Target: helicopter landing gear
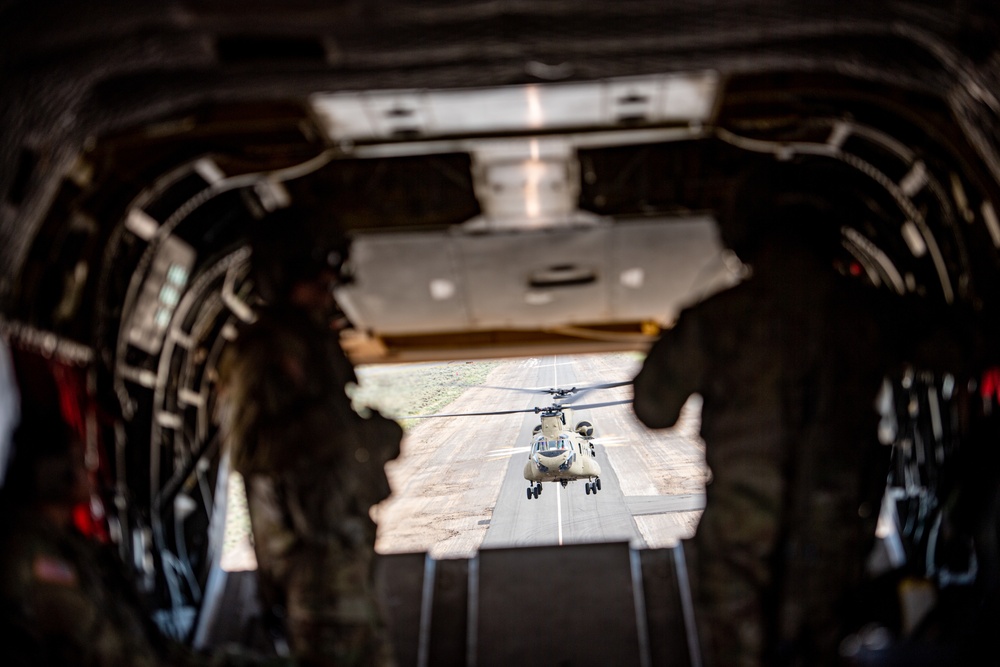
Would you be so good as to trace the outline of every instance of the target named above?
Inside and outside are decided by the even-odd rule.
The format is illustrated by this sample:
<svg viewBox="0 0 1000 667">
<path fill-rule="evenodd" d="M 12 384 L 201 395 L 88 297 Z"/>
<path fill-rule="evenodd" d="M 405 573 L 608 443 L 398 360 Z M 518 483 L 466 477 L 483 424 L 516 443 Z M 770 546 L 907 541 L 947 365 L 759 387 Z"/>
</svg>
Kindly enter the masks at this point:
<svg viewBox="0 0 1000 667">
<path fill-rule="evenodd" d="M 533 497 L 533 491 L 532 487 L 529 486 L 527 489 L 527 499 L 531 500 Z"/>
<path fill-rule="evenodd" d="M 538 498 L 542 491 L 542 485 L 540 482 L 533 485 L 531 485 L 526 489 L 527 493 L 527 497 L 530 501 L 533 498 Z"/>
<path fill-rule="evenodd" d="M 585 489 L 586 495 L 590 495 L 591 493 L 591 484 L 592 483 L 589 482 L 585 483 Z"/>
<path fill-rule="evenodd" d="M 599 477 L 594 482 L 597 490 L 599 490 L 602 488 L 601 485 L 601 481 Z"/>
<path fill-rule="evenodd" d="M 597 478 L 596 480 L 585 483 L 586 494 L 589 495 L 592 493 L 596 495 L 601 488 L 600 478 Z"/>
</svg>

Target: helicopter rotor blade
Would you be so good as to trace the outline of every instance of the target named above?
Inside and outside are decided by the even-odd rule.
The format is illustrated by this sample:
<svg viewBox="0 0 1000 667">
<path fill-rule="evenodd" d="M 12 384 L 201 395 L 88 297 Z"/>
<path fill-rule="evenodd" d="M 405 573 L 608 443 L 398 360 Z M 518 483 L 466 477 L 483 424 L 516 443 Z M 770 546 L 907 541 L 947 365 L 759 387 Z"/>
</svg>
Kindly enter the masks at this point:
<svg viewBox="0 0 1000 667">
<path fill-rule="evenodd" d="M 572 406 L 558 403 L 548 406 L 523 409 L 458 413 L 443 413 L 424 415 L 418 415 L 398 416 L 397 419 L 419 419 L 453 417 L 482 416 L 488 416 L 525 413 L 539 413 L 547 411 L 560 411 L 565 408 L 571 408 L 575 410 L 598 408 L 633 403 L 630 399 L 615 401 L 577 405 Z"/>
<path fill-rule="evenodd" d="M 593 390 L 614 388 L 618 387 L 627 386 L 632 384 L 631 380 L 593 385 L 576 388 L 566 397 L 566 403 L 570 403 L 579 400 L 585 395 L 589 394 Z"/>
<path fill-rule="evenodd" d="M 576 405 L 564 404 L 557 404 L 549 409 L 559 409 L 568 408 L 575 411 L 578 410 L 592 409 L 620 405 L 631 404 L 633 401 L 629 399 L 622 400 L 594 403 Z M 540 409 L 544 410 L 545 408 Z"/>
<path fill-rule="evenodd" d="M 496 411 L 470 412 L 464 413 L 444 413 L 421 415 L 408 415 L 395 417 L 403 421 L 405 419 L 422 419 L 431 418 L 454 417 L 479 416 L 487 416 L 511 414 L 524 413 L 534 413 L 538 411 L 534 408 L 523 409 Z"/>
<path fill-rule="evenodd" d="M 557 389 L 545 389 L 539 388 L 535 389 L 529 388 L 523 388 L 476 384 L 474 385 L 460 385 L 469 388 L 480 388 L 495 389 L 527 394 L 549 394 L 560 391 Z"/>
<path fill-rule="evenodd" d="M 588 391 L 594 389 L 599 389 L 612 388 L 630 385 L 634 382 L 631 379 L 622 381 L 592 385 L 579 388 L 578 391 Z"/>
<path fill-rule="evenodd" d="M 593 390 L 612 388 L 631 385 L 633 380 L 627 380 L 618 382 L 604 383 L 579 387 L 557 388 L 559 387 L 545 388 L 524 388 L 488 385 L 467 385 L 471 388 L 482 388 L 495 389 L 520 393 L 531 394 L 548 394 L 558 399 L 567 401 L 577 400 L 583 395 Z"/>
</svg>

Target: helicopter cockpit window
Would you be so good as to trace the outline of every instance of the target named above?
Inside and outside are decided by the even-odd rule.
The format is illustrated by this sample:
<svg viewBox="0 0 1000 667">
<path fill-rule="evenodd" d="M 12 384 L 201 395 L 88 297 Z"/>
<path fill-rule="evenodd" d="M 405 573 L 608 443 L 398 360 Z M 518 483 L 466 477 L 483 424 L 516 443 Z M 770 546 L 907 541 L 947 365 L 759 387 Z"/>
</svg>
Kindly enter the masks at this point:
<svg viewBox="0 0 1000 667">
<path fill-rule="evenodd" d="M 533 447 L 534 451 L 545 451 L 549 450 L 554 451 L 572 449 L 572 441 L 564 435 L 555 439 L 550 439 L 541 434 L 535 439 Z"/>
</svg>

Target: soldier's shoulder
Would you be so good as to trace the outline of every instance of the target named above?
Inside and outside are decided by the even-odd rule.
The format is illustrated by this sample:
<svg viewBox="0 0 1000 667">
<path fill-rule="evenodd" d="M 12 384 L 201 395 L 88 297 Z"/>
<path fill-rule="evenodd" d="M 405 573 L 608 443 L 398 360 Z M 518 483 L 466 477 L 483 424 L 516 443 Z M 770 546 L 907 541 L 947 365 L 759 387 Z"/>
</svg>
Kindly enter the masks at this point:
<svg viewBox="0 0 1000 667">
<path fill-rule="evenodd" d="M 734 311 L 745 310 L 747 306 L 759 300 L 759 295 L 750 282 L 744 282 L 722 291 L 713 294 L 684 308 L 679 315 L 679 322 L 685 319 L 689 321 L 704 320 L 710 321 L 721 318 L 729 318 Z"/>
</svg>

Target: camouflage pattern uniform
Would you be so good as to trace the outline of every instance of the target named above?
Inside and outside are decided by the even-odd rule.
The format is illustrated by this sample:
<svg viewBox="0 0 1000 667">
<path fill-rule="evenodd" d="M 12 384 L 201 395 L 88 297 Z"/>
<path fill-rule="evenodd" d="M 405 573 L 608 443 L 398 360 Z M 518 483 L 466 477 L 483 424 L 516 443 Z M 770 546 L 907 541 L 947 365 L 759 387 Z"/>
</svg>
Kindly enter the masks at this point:
<svg viewBox="0 0 1000 667">
<path fill-rule="evenodd" d="M 28 376 L 28 391 L 23 380 L 19 382 L 22 410 L 13 439 L 14 453 L 0 497 L 0 654 L 5 665 L 82 665 L 90 667 L 147 666 L 177 663 L 161 660 L 165 648 L 145 612 L 116 555 L 110 548 L 86 538 L 73 527 L 72 513 L 75 506 L 88 500 L 92 491 L 84 461 L 83 448 L 55 405 L 48 405 L 44 392 L 33 391 L 52 379 L 44 371 Z"/>
<path fill-rule="evenodd" d="M 861 580 L 865 558 L 871 548 L 890 451 L 877 443 L 877 415 L 872 404 L 884 375 L 896 356 L 886 343 L 900 333 L 892 296 L 848 282 L 807 254 L 791 254 L 775 266 L 755 265 L 754 278 L 682 312 L 676 325 L 654 345 L 634 383 L 636 415 L 648 426 L 660 428 L 673 425 L 685 400 L 694 392 L 703 396 L 702 429 L 711 481 L 707 488 L 707 504 L 692 543 L 691 568 L 704 661 L 709 666 L 776 664 L 835 664 L 840 633 L 839 606 Z"/>
<path fill-rule="evenodd" d="M 375 413 L 365 419 L 354 411 L 344 389 L 356 376 L 335 335 L 299 307 L 263 308 L 257 321 L 241 333 L 223 368 L 231 415 L 230 431 L 234 469 L 243 475 L 246 487 L 262 598 L 266 607 L 284 616 L 292 650 L 306 664 L 366 665 L 391 664 L 391 658 L 373 584 L 375 525 L 369 515 L 370 507 L 387 497 L 390 491 L 383 465 L 398 455 L 402 431 L 396 423 Z"/>
<path fill-rule="evenodd" d="M 0 596 L 3 606 L 1 639 L 5 665 L 82 665 L 98 667 L 142 667 L 172 664 L 160 658 L 162 647 L 154 646 L 155 632 L 146 625 L 137 598 L 125 584 L 117 562 L 99 545 L 35 512 L 23 509 L 5 517 L 0 555 Z"/>
<path fill-rule="evenodd" d="M 123 565 L 111 548 L 87 538 L 71 527 L 60 526 L 33 509 L 10 510 L 0 526 L 0 644 L 4 667 L 277 667 L 295 667 L 299 663 L 286 659 L 261 655 L 236 647 L 227 647 L 209 654 L 196 654 L 187 647 L 163 637 L 152 623 L 134 587 L 125 575 Z"/>
</svg>

